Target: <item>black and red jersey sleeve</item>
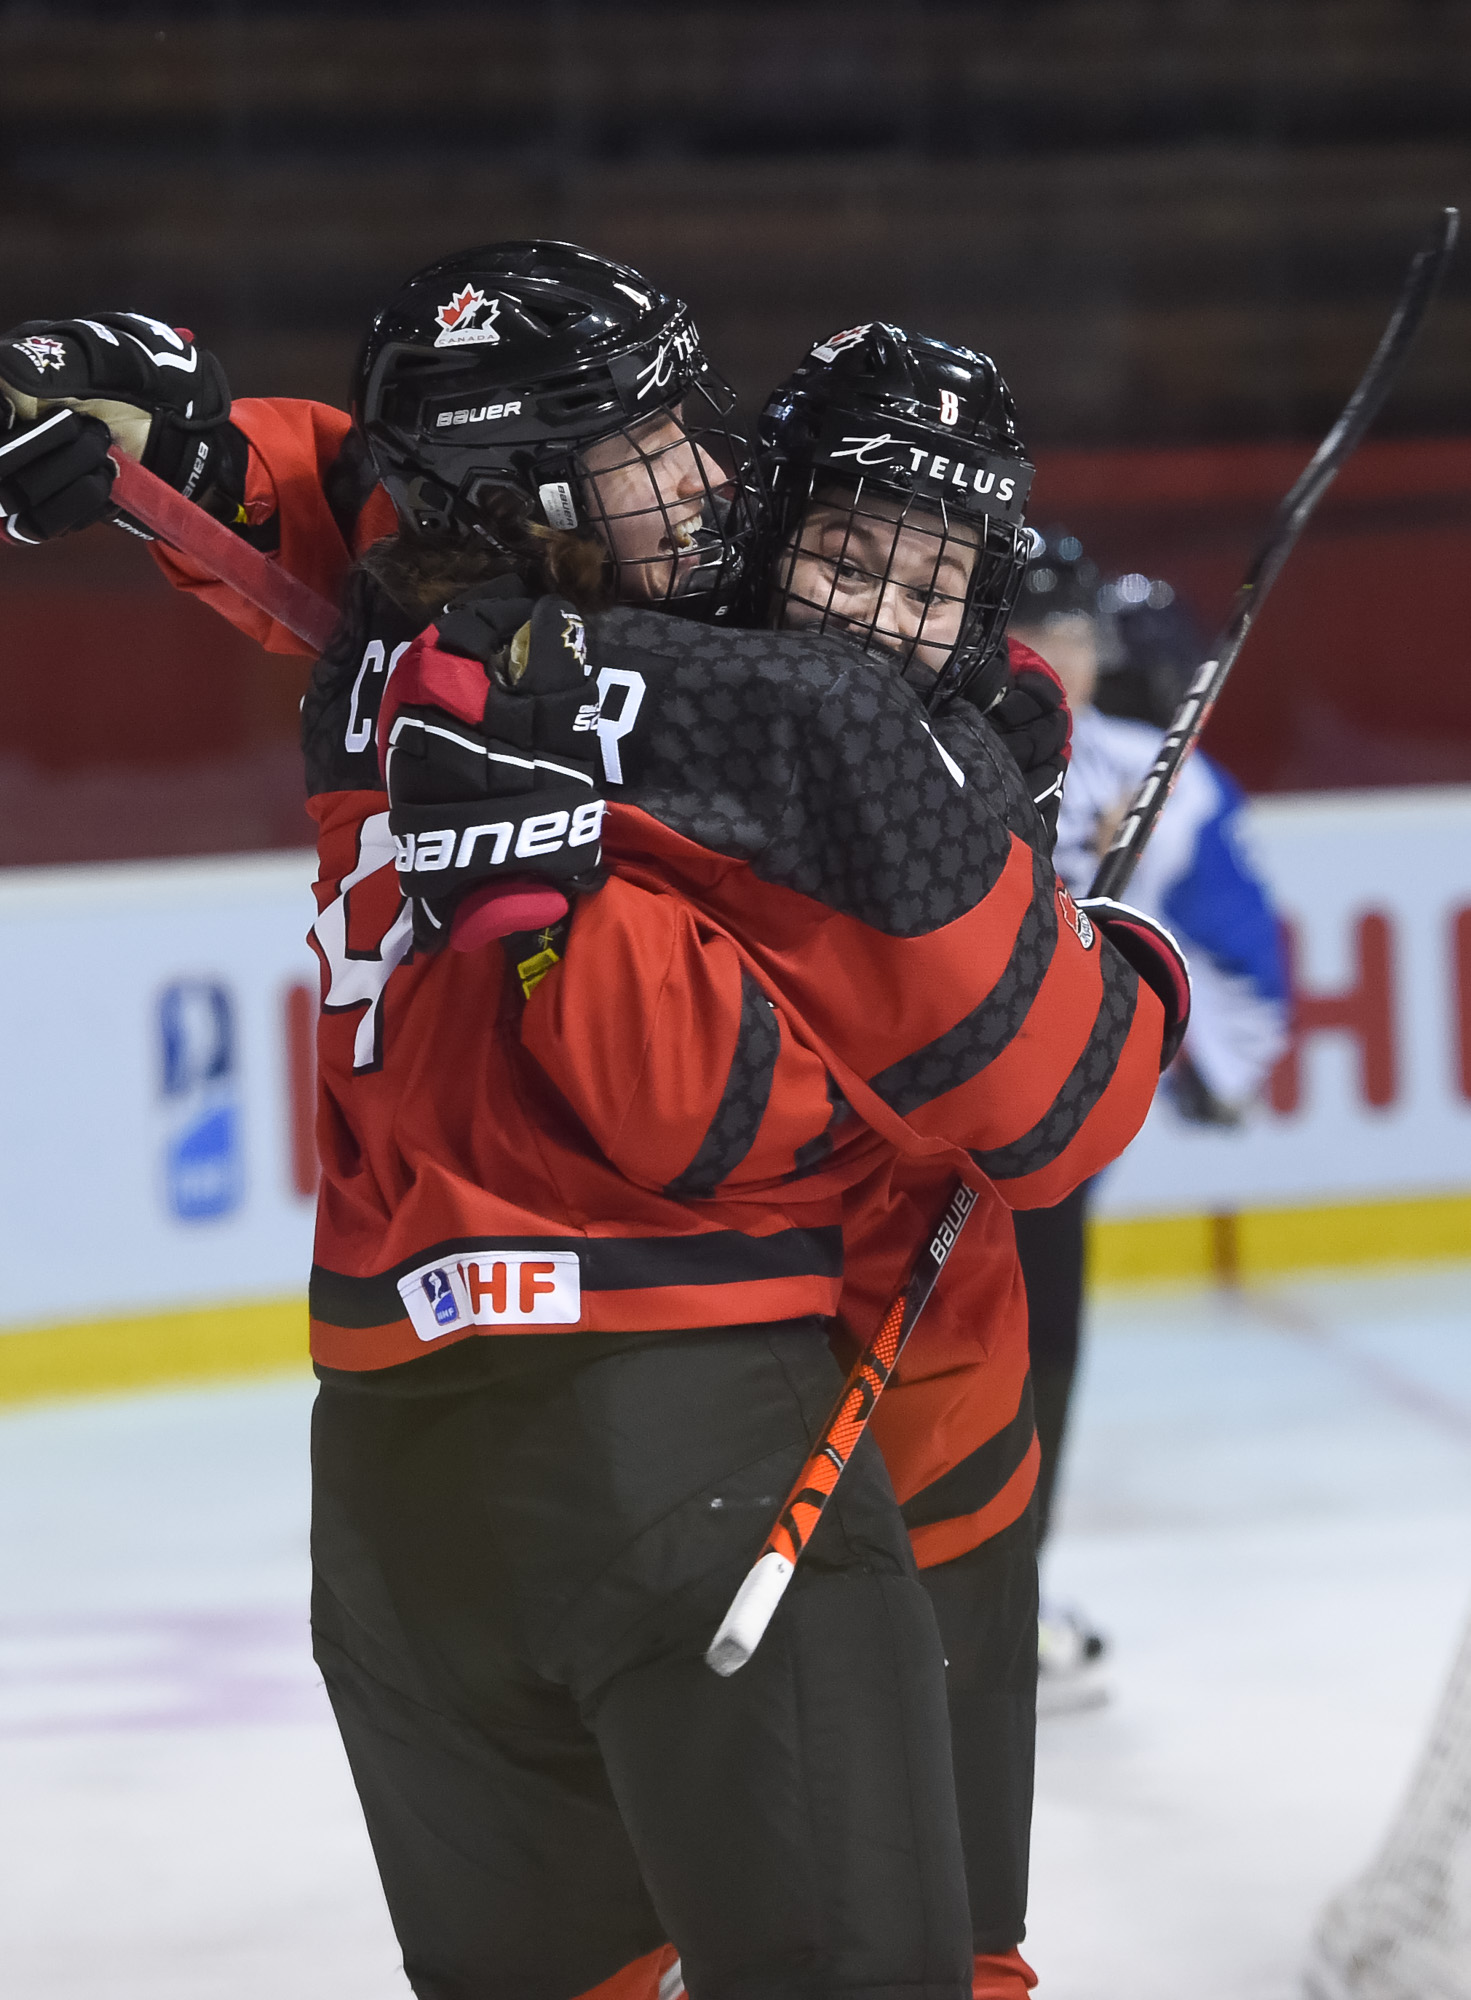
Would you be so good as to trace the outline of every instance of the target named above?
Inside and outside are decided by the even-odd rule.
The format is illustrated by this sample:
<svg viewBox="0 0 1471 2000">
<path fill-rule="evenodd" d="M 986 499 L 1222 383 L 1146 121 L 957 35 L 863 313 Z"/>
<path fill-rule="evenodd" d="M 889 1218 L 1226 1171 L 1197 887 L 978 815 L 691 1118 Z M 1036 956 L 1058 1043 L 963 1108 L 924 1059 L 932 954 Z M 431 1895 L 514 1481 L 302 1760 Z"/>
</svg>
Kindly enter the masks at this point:
<svg viewBox="0 0 1471 2000">
<path fill-rule="evenodd" d="M 636 1184 L 684 1200 L 731 1198 L 747 1188 L 767 1189 L 814 1171 L 830 1154 L 833 1130 L 846 1108 L 821 1057 L 806 1045 L 788 1012 L 767 993 L 733 940 L 680 898 L 615 878 L 578 905 L 566 958 L 530 997 L 522 1026 L 522 1042 L 573 1109 L 604 1157 Z"/>
<path fill-rule="evenodd" d="M 1157 1085 L 1165 1016 L 1159 1002 L 1092 924 L 1080 923 L 1042 851 L 1022 836 L 1030 806 L 1005 755 L 970 754 L 955 735 L 943 741 L 914 695 L 889 669 L 839 642 L 768 633 L 725 634 L 626 611 L 598 620 L 602 662 L 649 675 L 653 724 L 642 743 L 635 728 L 621 747 L 627 782 L 609 810 L 605 851 L 616 871 L 645 885 L 672 884 L 739 942 L 770 993 L 779 995 L 863 1123 L 908 1155 L 953 1151 L 958 1169 L 987 1177 L 1015 1207 L 1048 1206 L 1117 1156 L 1142 1123 Z"/>
</svg>

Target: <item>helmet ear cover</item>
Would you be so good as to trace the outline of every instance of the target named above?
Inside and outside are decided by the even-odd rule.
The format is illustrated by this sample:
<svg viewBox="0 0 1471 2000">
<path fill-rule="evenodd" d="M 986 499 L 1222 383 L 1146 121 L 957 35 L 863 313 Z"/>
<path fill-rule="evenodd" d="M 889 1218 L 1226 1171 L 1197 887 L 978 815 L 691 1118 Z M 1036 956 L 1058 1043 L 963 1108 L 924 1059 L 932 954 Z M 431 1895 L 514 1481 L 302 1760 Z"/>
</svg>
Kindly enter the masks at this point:
<svg viewBox="0 0 1471 2000">
<path fill-rule="evenodd" d="M 768 483 L 772 523 L 760 611 L 774 623 L 792 622 L 848 635 L 867 650 L 894 655 L 931 707 L 961 692 L 986 707 L 1005 686 L 1004 631 L 1034 539 L 1023 518 L 1033 475 L 1016 434 L 1009 392 L 989 358 L 884 324 L 851 329 L 814 348 L 801 368 L 771 397 L 761 420 L 759 460 Z M 822 558 L 831 572 L 824 591 L 817 561 L 797 561 L 816 555 L 807 534 L 818 509 L 824 517 Z"/>
</svg>

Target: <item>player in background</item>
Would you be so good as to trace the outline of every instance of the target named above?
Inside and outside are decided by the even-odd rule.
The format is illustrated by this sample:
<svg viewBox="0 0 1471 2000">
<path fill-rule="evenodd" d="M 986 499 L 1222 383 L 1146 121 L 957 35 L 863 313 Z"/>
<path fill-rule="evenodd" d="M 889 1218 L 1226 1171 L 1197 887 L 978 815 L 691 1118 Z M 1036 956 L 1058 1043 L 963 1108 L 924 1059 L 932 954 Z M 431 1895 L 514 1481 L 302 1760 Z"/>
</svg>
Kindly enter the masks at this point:
<svg viewBox="0 0 1471 2000">
<path fill-rule="evenodd" d="M 954 620 L 959 605 L 968 592 L 972 564 L 989 531 L 957 517 L 957 532 L 951 539 L 953 545 L 949 560 L 952 572 L 959 570 L 960 589 L 955 588 L 955 579 L 939 576 L 934 558 L 936 537 L 917 526 L 926 512 L 922 480 L 912 479 L 907 489 L 902 481 L 889 481 L 905 496 L 901 504 L 878 502 L 881 519 L 887 519 L 891 551 L 882 564 L 884 592 L 891 586 L 901 594 L 901 621 L 890 624 L 887 637 L 880 637 L 879 646 L 894 650 L 890 640 L 898 634 L 907 661 L 934 685 L 934 670 L 954 650 L 957 626 L 953 622 L 947 630 L 945 620 Z M 662 590 L 667 596 L 680 576 L 683 562 L 686 574 L 697 566 L 689 558 L 697 530 L 691 528 L 697 512 L 693 509 L 671 524 L 663 510 L 668 501 L 661 500 L 658 506 L 647 497 L 648 489 L 645 485 L 643 505 L 625 510 L 629 516 L 644 516 L 643 527 L 658 526 L 653 538 L 626 542 L 621 549 L 605 531 L 604 538 L 623 557 L 635 588 L 630 594 L 646 596 Z M 935 406 L 930 412 L 909 412 L 922 418 L 919 429 L 922 436 L 926 416 L 933 434 L 924 439 L 931 448 L 925 455 L 926 477 L 934 477 L 927 469 L 942 455 L 936 448 L 959 435 L 953 428 L 958 413 L 955 389 L 937 391 L 930 399 Z M 364 683 L 365 668 L 359 668 L 345 734 L 351 739 L 361 732 L 369 704 L 378 691 L 374 683 L 383 666 L 380 658 Z M 933 1496 L 943 1517 L 946 1504 L 976 1498 L 978 1476 L 996 1472 L 994 1466 L 964 1466 L 965 1476 L 959 1483 L 966 1491 Z M 580 468 L 576 476 L 579 484 L 566 483 L 574 494 L 585 494 L 588 471 L 596 478 L 602 472 L 632 466 L 636 455 L 625 447 L 616 447 L 612 464 Z M 998 602 L 994 589 L 997 579 L 994 563 L 978 569 L 978 580 L 987 586 L 990 595 L 977 594 L 977 601 L 991 621 L 990 630 L 993 634 L 997 629 Z M 451 496 L 442 485 L 426 493 L 423 478 L 410 467 L 410 483 L 415 478 L 422 480 L 416 491 L 405 485 L 407 507 L 427 505 L 432 509 Z M 983 499 L 1005 476 L 1005 468 L 998 469 L 973 464 L 979 497 Z M 859 475 L 856 485 L 860 491 L 867 480 L 871 496 L 882 493 L 884 482 L 877 478 L 870 462 Z M 962 1515 L 958 1525 L 962 1533 L 984 1540 L 985 1523 Z M 476 413 L 484 423 L 496 423 L 503 414 L 503 406 L 481 402 Z M 911 532 L 919 532 L 924 538 L 921 544 L 922 562 L 917 566 L 904 562 L 913 552 Z M 796 596 L 810 609 L 816 601 L 811 582 L 800 582 Z M 1006 1506 L 1018 1504 L 1018 1480 L 1014 1477 L 1002 1482 L 1013 1490 L 1002 1497 Z M 842 615 L 849 629 L 856 632 L 862 622 L 853 615 L 851 603 L 845 602 Z M 292 526 L 288 510 L 274 509 L 279 533 L 283 523 L 288 534 Z M 851 571 L 861 566 L 844 557 L 840 569 L 846 584 L 852 582 Z M 606 517 L 610 511 L 599 487 L 594 487 L 596 510 Z M 854 511 L 859 535 L 868 532 L 861 519 L 867 510 L 861 506 Z M 347 455 L 345 450 L 333 462 L 331 471 L 341 475 Z M 1024 1451 L 1017 1472 L 1028 1477 L 1033 1471 Z M 805 551 L 819 566 L 828 559 L 821 549 Z M 929 1219 L 920 1213 L 913 1229 L 916 1235 Z M 336 479 L 338 504 L 343 505 L 343 479 Z M 901 511 L 908 511 L 909 521 L 901 527 L 897 519 Z M 656 376 L 663 365 L 655 354 L 651 359 Z M 261 525 L 269 533 L 272 514 L 266 513 Z M 1021 1427 L 1015 1421 L 1003 1427 L 1009 1432 L 1019 1432 Z M 912 1237 L 901 1246 L 906 1256 L 913 1248 Z M 933 1527 L 944 1527 L 944 1518 L 921 1524 Z M 435 412 L 436 417 L 448 414 L 453 418 L 459 412 L 453 409 Z M 1005 494 L 1001 501 L 1003 514 L 1013 495 Z M 945 461 L 946 469 L 960 464 L 959 458 Z M 1004 1448 L 1014 1442 L 1010 1436 L 998 1440 Z M 983 523 L 986 515 L 984 507 L 975 510 Z M 466 331 L 473 331 L 473 314 L 467 320 Z M 442 570 L 437 577 L 440 583 L 450 580 Z M 393 579 L 401 586 L 405 580 L 402 573 Z M 1025 800 L 1017 808 L 1025 819 Z M 953 1368 L 958 1369 L 958 1356 L 952 1355 Z M 895 1408 L 899 1406 L 900 1394 L 895 1390 Z M 463 406 L 468 421 L 472 406 Z M 989 1507 L 968 1510 L 985 1514 Z M 702 502 L 698 510 L 702 516 L 707 502 Z M 958 558 L 953 554 L 956 546 L 963 552 Z M 830 469 L 835 475 L 842 470 L 836 465 Z M 916 641 L 912 648 L 907 645 L 909 638 Z M 993 1450 L 989 1455 L 993 1460 L 999 1455 Z M 1024 1505 L 1025 1493 L 1021 1492 L 1020 1503 Z M 538 481 L 543 488 L 551 481 Z M 881 627 L 887 622 L 881 618 L 877 622 Z M 428 899 L 418 898 L 417 903 L 424 904 Z M 461 293 L 457 290 L 455 300 L 461 300 Z M 912 1091 L 913 1078 L 906 1081 Z M 469 287 L 472 299 L 476 288 Z M 974 663 L 984 665 L 984 657 Z M 937 579 L 943 586 L 936 591 Z M 825 526 L 832 528 L 829 517 Z M 911 464 L 911 475 L 917 469 Z M 916 487 L 922 497 L 916 498 Z M 648 589 L 651 580 L 655 590 Z M 585 380 L 579 387 L 587 388 Z M 406 508 L 401 506 L 401 518 Z"/>
<path fill-rule="evenodd" d="M 1188 1121 L 1230 1126 L 1244 1118 L 1286 1042 L 1287 989 L 1275 915 L 1241 838 L 1242 791 L 1228 773 L 1199 751 L 1187 762 L 1131 883 L 1130 898 L 1168 924 L 1190 959 L 1194 998 L 1189 1032 L 1164 1084 L 1175 1111 Z M 1165 728 L 1203 654 L 1198 633 L 1168 583 L 1133 574 L 1105 584 L 1076 537 L 1057 529 L 1027 571 L 1010 630 L 1053 666 L 1067 690 L 1073 717 L 1072 752 L 1054 856 L 1058 874 L 1076 894 L 1083 894 L 1130 799 L 1151 767 Z M 1039 1547 L 1048 1529 L 1079 1351 L 1088 1191 L 1086 1183 L 1055 1208 L 1017 1215 L 1017 1238 L 1030 1303 L 1032 1375 L 1042 1462 L 1039 1484 Z M 1106 1696 L 1100 1672 L 1107 1645 L 1087 1620 L 1044 1603 L 1040 1629 L 1039 1706 L 1046 1712 L 1090 1705 Z"/>
</svg>

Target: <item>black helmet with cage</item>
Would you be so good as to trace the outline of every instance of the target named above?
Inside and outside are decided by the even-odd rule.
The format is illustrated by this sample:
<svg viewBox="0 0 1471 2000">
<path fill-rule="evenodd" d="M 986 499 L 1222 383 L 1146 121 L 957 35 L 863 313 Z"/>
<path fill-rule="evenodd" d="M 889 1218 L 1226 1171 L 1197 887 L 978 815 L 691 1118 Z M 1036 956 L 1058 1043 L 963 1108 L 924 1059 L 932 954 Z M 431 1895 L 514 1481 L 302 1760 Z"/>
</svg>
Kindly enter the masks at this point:
<svg viewBox="0 0 1471 2000">
<path fill-rule="evenodd" d="M 993 360 L 979 353 L 878 321 L 845 330 L 819 343 L 767 402 L 758 430 L 758 461 L 770 508 L 764 574 L 757 580 L 764 614 L 777 624 L 815 626 L 901 658 L 905 674 L 933 705 L 962 690 L 985 706 L 1005 685 L 1004 633 L 1034 539 L 1023 520 L 1033 470 L 1017 432 L 1013 399 Z"/>
<path fill-rule="evenodd" d="M 1073 618 L 1101 621 L 1109 612 L 1101 598 L 1102 572 L 1086 551 L 1080 539 L 1065 526 L 1053 526 L 1036 534 L 1034 552 L 1026 568 L 1012 620 L 1014 630 L 1042 630 L 1052 621 Z"/>
<path fill-rule="evenodd" d="M 1207 654 L 1206 639 L 1193 613 L 1168 581 L 1131 571 L 1104 583 L 1099 592 L 1100 615 L 1111 620 L 1117 644 L 1103 665 L 1094 703 L 1106 714 L 1146 721 L 1167 728 Z"/>
<path fill-rule="evenodd" d="M 533 522 L 595 534 L 614 558 L 618 595 L 704 616 L 722 615 L 736 595 L 754 538 L 755 483 L 737 478 L 742 454 L 726 422 L 734 397 L 704 355 L 689 309 L 629 268 L 567 243 L 512 240 L 439 259 L 410 278 L 373 321 L 356 372 L 352 411 L 406 532 L 431 541 L 495 539 L 494 520 L 509 495 Z"/>
</svg>

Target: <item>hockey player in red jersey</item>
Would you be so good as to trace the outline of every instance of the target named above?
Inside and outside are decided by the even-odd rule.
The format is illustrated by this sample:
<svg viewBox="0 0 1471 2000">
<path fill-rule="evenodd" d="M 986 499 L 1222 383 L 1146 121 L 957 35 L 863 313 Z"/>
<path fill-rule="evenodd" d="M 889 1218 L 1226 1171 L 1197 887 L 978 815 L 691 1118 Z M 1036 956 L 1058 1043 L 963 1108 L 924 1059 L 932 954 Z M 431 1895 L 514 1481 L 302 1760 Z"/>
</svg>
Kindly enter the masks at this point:
<svg viewBox="0 0 1471 2000">
<path fill-rule="evenodd" d="M 625 760 L 628 805 L 614 811 L 615 880 L 577 909 L 576 949 L 556 977 L 535 991 L 503 1053 L 517 1089 L 496 1088 L 496 1127 L 486 1131 L 448 1114 L 428 1069 L 419 1064 L 412 1091 L 393 1070 L 405 1047 L 390 1048 L 390 1030 L 407 1029 L 409 1046 L 433 1046 L 437 1069 L 452 1071 L 462 1096 L 474 1104 L 485 1053 L 476 1037 L 495 1010 L 479 983 L 502 954 L 427 954 L 383 971 L 398 895 L 389 870 L 364 868 L 365 804 L 383 801 L 375 771 L 329 769 L 345 755 L 358 756 L 389 651 L 384 640 L 370 641 L 322 674 L 308 733 L 322 761 L 326 889 L 318 937 L 329 959 L 336 948 L 343 978 L 323 1031 L 331 1113 L 323 1124 L 333 1199 L 324 1235 L 335 1259 L 317 1282 L 318 1343 L 326 1368 L 360 1379 L 360 1400 L 383 1368 L 393 1380 L 376 1406 L 378 1445 L 384 1444 L 387 1408 L 405 1395 L 437 1400 L 424 1378 L 428 1355 L 403 1379 L 399 1363 L 424 1352 L 425 1337 L 459 1353 L 457 1334 L 508 1310 L 539 1315 L 542 1285 L 564 1313 L 557 1259 L 537 1200 L 545 1200 L 548 1147 L 558 1161 L 554 1208 L 567 1204 L 583 1219 L 550 1235 L 578 1246 L 580 1318 L 603 1333 L 728 1323 L 733 1305 L 762 1326 L 829 1309 L 836 1298 L 837 1271 L 821 1261 L 833 1227 L 814 1215 L 842 1215 L 846 1181 L 865 1165 L 865 1147 L 876 1172 L 886 1144 L 896 1157 L 895 1176 L 906 1158 L 951 1169 L 949 1112 L 959 1114 L 968 1142 L 984 1141 L 996 1180 L 1010 1180 L 1014 1197 L 1044 1199 L 1117 1145 L 1120 1129 L 1141 1115 L 1160 1038 L 1148 997 L 1133 992 L 1131 974 L 1109 961 L 1103 989 L 1096 981 L 1108 955 L 1095 949 L 1090 966 L 1079 933 L 1064 925 L 1041 959 L 1041 989 L 1009 1002 L 1015 1019 L 998 1061 L 966 1076 L 967 1052 L 997 1034 L 998 1001 L 987 979 L 1006 981 L 1027 908 L 1036 908 L 1034 868 L 1005 825 L 1031 808 L 997 769 L 986 799 L 978 782 L 957 786 L 941 745 L 955 725 L 938 715 L 932 724 L 893 681 L 815 647 L 768 641 L 759 655 L 748 650 L 736 707 L 717 652 L 675 646 L 644 617 L 633 629 L 626 613 L 593 623 L 591 660 L 627 694 L 639 680 L 652 717 L 677 717 L 665 743 L 652 733 L 642 744 L 627 702 L 605 721 L 603 749 L 616 748 Z M 390 1601 L 376 1618 L 369 1602 L 353 1608 L 355 1657 L 339 1674 L 404 1692 L 400 1606 Z M 385 1873 L 402 1931 L 463 1908 L 465 1881 L 439 1883 L 442 1906 L 414 1875 L 412 1853 L 396 1852 Z M 937 1111 L 924 1091 L 902 1112 L 873 1085 L 946 1039 L 953 1065 Z M 382 1853 L 394 1849 L 393 1802 L 403 1788 L 364 1770 L 382 1732 L 360 1732 L 357 1764 L 366 1799 L 378 1784 L 378 1807 L 368 1806 Z M 1076 1066 L 1087 1059 L 1100 1086 L 1089 1104 L 1071 1103 L 1062 1119 L 1049 1115 L 1048 1055 Z M 774 998 L 778 1025 L 765 1106 L 753 1129 L 742 1049 L 772 1038 L 761 1023 Z M 441 1508 L 441 1542 L 458 1534 L 446 1502 L 443 1465 L 413 1458 L 419 1485 L 398 1495 L 408 1519 L 437 1500 Z M 661 552 L 644 544 L 633 551 L 638 573 L 671 589 L 694 536 L 687 518 L 674 524 L 686 534 Z M 657 1066 L 631 1077 L 616 1053 L 629 1045 L 680 1050 L 668 1096 L 643 1100 L 658 1078 Z M 700 1923 L 684 1916 L 669 1928 L 693 1940 L 686 1950 L 698 1992 L 726 1991 L 718 1958 L 701 1963 Z M 648 950 L 663 968 L 657 990 L 672 1012 L 649 1019 L 627 1008 L 645 990 Z M 879 1500 L 869 1518 L 869 1561 L 900 1575 Z M 572 1107 L 581 1130 L 599 1139 L 597 1161 L 565 1147 L 558 1102 Z M 882 993 L 902 977 L 907 993 L 902 1019 L 862 1001 L 865 977 Z M 374 1511 L 372 1495 L 355 1491 L 347 1511 L 355 1541 L 361 1541 Z M 598 1949 L 607 1955 L 606 1912 L 601 1907 L 561 1949 L 572 1951 L 606 1927 Z M 677 959 L 699 968 L 678 1011 L 667 970 Z M 973 855 L 973 866 L 927 880 L 925 856 Z M 431 1252 L 438 1261 L 383 1283 L 404 1260 L 391 1253 L 406 1246 Z M 645 1433 L 662 1450 L 679 1414 L 665 1400 Z M 471 1384 L 441 1375 L 447 1407 L 480 1406 Z M 645 1827 L 638 1866 L 655 1877 L 661 1825 Z M 540 815 L 497 795 L 497 822 L 523 826 Z M 375 1142 L 367 1106 L 377 1099 L 393 1103 L 391 1127 Z M 786 821 L 799 806 L 818 857 L 804 856 Z M 701 1137 L 700 1081 L 725 1080 Z M 499 1261 L 449 1255 L 467 1230 L 474 1247 L 501 1248 Z M 469 1144 L 472 1171 L 446 1175 L 442 1152 Z M 1059 1047 L 1026 1047 L 1040 1006 Z M 497 1341 L 472 1343 L 474 1351 L 496 1349 L 505 1364 L 525 1338 L 502 1334 Z M 834 814 L 863 852 L 855 856 L 832 848 Z M 855 1981 L 829 1967 L 812 1991 L 847 1991 Z M 514 1219 L 504 1212 L 498 1157 L 515 1179 Z M 335 1116 L 344 1117 L 352 1152 L 331 1158 Z M 696 1177 L 671 1195 L 663 1149 L 685 1160 L 674 1180 Z M 621 1358 L 616 1344 L 600 1338 L 590 1372 Z M 454 671 L 448 685 L 420 677 L 416 692 L 453 699 Z M 701 1344 L 659 1342 L 659 1360 L 698 1353 Z M 712 1177 L 743 1132 L 746 1143 L 731 1171 Z M 576 744 L 557 743 L 563 776 L 576 765 Z M 373 1404 L 359 1402 L 360 1433 L 375 1431 Z M 742 787 L 784 772 L 785 784 L 746 794 Z M 613 1841 L 608 1882 L 628 1884 Z M 801 698 L 798 735 L 788 729 L 794 687 Z M 423 1972 L 422 1992 L 459 1991 Z M 431 1746 L 419 1740 L 414 1771 L 432 1764 Z M 532 1902 L 521 1915 L 528 1928 L 548 1914 Z M 355 851 L 333 863 L 332 849 L 346 834 Z M 659 347 L 653 343 L 638 358 L 659 372 Z M 943 1889 L 947 1863 L 937 1854 L 931 1882 Z M 611 1773 L 619 1758 L 599 1736 L 600 1755 Z M 1101 1039 L 1096 1032 L 1100 997 L 1111 1019 Z M 529 1220 L 542 1225 L 530 1246 L 518 1243 Z M 340 1428 L 345 1392 L 330 1380 L 337 1417 Z M 452 1953 L 453 1921 L 444 1921 L 442 1951 Z M 447 1658 L 443 1633 L 432 1642 L 440 1669 Z M 875 1938 L 888 1903 L 874 1896 Z M 1132 996 L 1119 1042 L 1118 1001 Z M 432 1579 L 437 1569 L 421 1547 L 414 1554 Z M 686 1247 L 671 1258 L 655 1247 L 667 1240 Z M 619 1824 L 628 1824 L 631 1802 L 619 1795 Z M 611 435 L 626 427 L 628 411 L 620 404 Z M 863 1506 L 861 1467 L 853 1491 L 852 1507 Z M 416 1579 L 399 1572 L 398 1585 L 413 1597 Z M 625 1771 L 626 1788 L 637 1794 L 641 1773 Z M 555 1082 L 555 1098 L 547 1100 L 536 1076 Z M 998 965 L 992 935 L 1011 944 Z M 529 1323 L 557 1326 L 576 1322 L 535 1316 Z M 506 1973 L 506 1991 L 533 1990 Z M 958 994 L 976 1002 L 955 1019 Z M 948 1978 L 924 1990 L 958 1992 Z M 588 1227 L 586 1217 L 603 1214 L 617 1220 Z M 632 1669 L 617 1676 L 623 1692 L 630 1692 Z M 693 928 L 679 909 L 704 912 Z M 762 819 L 779 799 L 781 820 Z M 502 1383 L 502 1402 L 516 1403 L 514 1391 Z M 715 1320 L 696 1317 L 696 1306 L 714 1310 Z M 745 1186 L 747 1159 L 759 1186 Z M 449 648 L 433 647 L 441 659 L 458 657 Z M 770 836 L 747 852 L 764 825 Z M 630 902 L 632 890 L 642 890 L 649 902 Z M 525 1118 L 528 1088 L 537 1114 Z M 363 1666 L 366 1651 L 383 1671 Z M 282 509 L 283 548 L 290 516 Z M 432 1628 L 434 1607 L 420 1603 Z M 741 1095 L 729 1095 L 741 1070 Z M 575 1334 L 557 1341 L 565 1354 Z M 527 1370 L 544 1387 L 540 1367 Z"/>
<path fill-rule="evenodd" d="M 968 775 L 982 783 L 999 735 L 1025 774 L 1038 811 L 1013 822 L 1041 859 L 1050 853 L 1067 746 L 1067 710 L 1055 675 L 1024 647 L 999 645 L 1031 534 L 1021 524 L 1028 478 L 1007 390 L 987 357 L 878 322 L 829 336 L 769 398 L 759 432 L 773 512 L 766 575 L 773 616 L 784 625 L 839 633 L 896 662 L 947 727 L 945 740 Z M 1027 1360 L 1026 1308 L 1007 1213 L 980 1213 L 981 1231 L 962 1240 L 872 1419 L 941 1628 L 973 1928 L 975 1993 L 1019 1996 L 1029 1976 L 1017 1952 L 1025 1917 L 1035 1718 L 1036 1589 L 1031 1502 L 1038 1462 Z M 846 1277 L 839 1319 L 855 1351 L 869 1337 L 946 1197 L 946 1176 L 932 1165 L 897 1163 L 849 1196 Z M 944 1073 L 945 1049 L 937 1044 L 919 1064 L 900 1066 L 881 1086 L 896 1104 Z"/>
</svg>

